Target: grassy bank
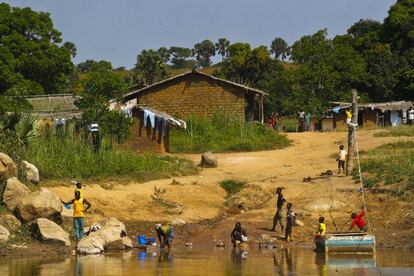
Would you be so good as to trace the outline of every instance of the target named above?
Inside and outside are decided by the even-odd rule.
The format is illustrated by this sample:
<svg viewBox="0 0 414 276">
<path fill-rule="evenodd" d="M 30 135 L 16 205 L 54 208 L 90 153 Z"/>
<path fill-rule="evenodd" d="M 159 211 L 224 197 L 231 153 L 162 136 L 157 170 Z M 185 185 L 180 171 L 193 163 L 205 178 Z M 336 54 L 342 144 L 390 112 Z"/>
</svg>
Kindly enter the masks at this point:
<svg viewBox="0 0 414 276">
<path fill-rule="evenodd" d="M 361 156 L 361 167 L 364 178 L 365 186 L 370 187 L 380 183 L 387 185 L 396 183 L 400 185 L 400 193 L 403 194 L 408 191 L 414 190 L 414 142 L 399 142 L 397 143 L 388 144 L 377 148 Z"/>
<path fill-rule="evenodd" d="M 186 160 L 152 154 L 147 154 L 123 151 L 119 150 L 104 150 L 94 153 L 91 146 L 71 138 L 60 139 L 55 137 L 49 139 L 40 138 L 30 145 L 25 152 L 25 159 L 37 166 L 43 179 L 61 179 L 76 178 L 83 179 L 124 178 L 133 179 L 139 181 L 144 181 L 163 178 L 180 175 L 194 174 L 198 171 L 190 161 Z"/>
<path fill-rule="evenodd" d="M 373 136 L 380 137 L 389 137 L 410 136 L 414 136 L 414 126 L 404 125 L 399 125 L 401 126 L 391 127 L 387 128 L 385 131 L 378 133 L 377 133 Z"/>
<path fill-rule="evenodd" d="M 217 115 L 211 119 L 201 118 L 190 118 L 187 122 L 187 130 L 176 129 L 172 129 L 170 133 L 170 148 L 171 152 L 198 153 L 207 151 L 220 152 L 242 152 L 266 150 L 283 148 L 289 145 L 289 141 L 286 136 L 273 131 L 262 125 L 255 123 L 245 123 L 231 116 Z"/>
</svg>

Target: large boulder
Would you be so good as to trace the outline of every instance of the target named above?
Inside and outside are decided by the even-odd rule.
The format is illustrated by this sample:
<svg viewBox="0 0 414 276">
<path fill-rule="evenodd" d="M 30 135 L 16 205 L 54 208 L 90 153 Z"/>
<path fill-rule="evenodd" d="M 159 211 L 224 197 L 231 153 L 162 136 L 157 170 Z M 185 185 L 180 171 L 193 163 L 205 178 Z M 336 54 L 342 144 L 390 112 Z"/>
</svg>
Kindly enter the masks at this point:
<svg viewBox="0 0 414 276">
<path fill-rule="evenodd" d="M 131 239 L 129 237 L 125 236 L 126 237 L 122 237 L 122 241 L 125 249 L 129 249 L 133 248 L 133 243 Z"/>
<path fill-rule="evenodd" d="M 59 224 L 61 224 L 62 220 L 61 211 L 62 213 L 62 205 L 60 200 L 58 196 L 52 193 L 46 189 L 42 189 L 39 193 L 35 193 L 32 195 L 23 199 L 21 203 L 16 209 L 16 213 L 19 218 L 24 222 L 30 222 L 35 220 L 38 218 L 46 218 L 50 219 Z"/>
<path fill-rule="evenodd" d="M 106 218 L 103 220 L 99 222 L 99 225 L 103 227 L 113 227 L 118 228 L 126 233 L 126 228 L 124 224 L 120 221 L 117 219 L 113 217 L 109 217 L 111 218 Z"/>
<path fill-rule="evenodd" d="M 200 166 L 203 167 L 210 168 L 217 167 L 217 160 L 216 158 L 211 151 L 209 151 L 202 154 L 201 159 Z"/>
<path fill-rule="evenodd" d="M 118 227 L 110 226 L 102 226 L 98 231 L 92 232 L 88 236 L 95 237 L 99 237 L 103 239 L 105 243 L 104 244 L 105 246 L 117 241 L 121 240 L 124 235 L 126 235 L 125 231 Z"/>
<path fill-rule="evenodd" d="M 37 168 L 32 164 L 26 161 L 23 161 L 21 167 L 23 171 L 23 174 L 28 181 L 34 184 L 38 184 L 40 179 L 39 176 L 39 172 Z"/>
<path fill-rule="evenodd" d="M 21 225 L 21 223 L 15 216 L 7 214 L 6 215 L 2 215 L 0 218 L 0 224 L 4 226 L 11 232 L 13 232 L 17 230 Z"/>
<path fill-rule="evenodd" d="M 19 181 L 16 177 L 12 177 L 7 180 L 5 188 L 2 197 L 5 204 L 10 211 L 14 212 L 17 206 L 21 204 L 23 198 L 28 197 L 31 193 L 30 189 Z"/>
<path fill-rule="evenodd" d="M 0 242 L 7 242 L 9 240 L 10 234 L 10 233 L 7 228 L 1 225 L 0 226 Z"/>
<path fill-rule="evenodd" d="M 3 176 L 7 178 L 13 177 L 17 175 L 17 169 L 16 165 L 12 159 L 6 154 L 4 153 L 0 153 L 0 176 Z"/>
<path fill-rule="evenodd" d="M 43 242 L 46 243 L 52 243 L 61 244 L 67 246 L 71 246 L 70 239 L 70 235 L 54 222 L 50 220 L 43 218 L 37 218 L 32 225 L 32 230 L 35 236 Z"/>
<path fill-rule="evenodd" d="M 99 254 L 103 252 L 104 250 L 105 241 L 100 237 L 98 236 L 93 236 L 89 235 L 91 236 L 86 236 L 79 241 L 77 245 L 77 252 L 81 254 Z"/>
</svg>

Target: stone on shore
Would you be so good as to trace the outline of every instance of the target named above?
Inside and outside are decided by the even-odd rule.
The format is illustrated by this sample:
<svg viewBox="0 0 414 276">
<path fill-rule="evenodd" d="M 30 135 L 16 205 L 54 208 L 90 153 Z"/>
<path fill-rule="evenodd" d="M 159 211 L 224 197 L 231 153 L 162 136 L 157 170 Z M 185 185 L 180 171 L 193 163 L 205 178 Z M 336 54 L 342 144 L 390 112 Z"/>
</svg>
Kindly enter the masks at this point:
<svg viewBox="0 0 414 276">
<path fill-rule="evenodd" d="M 89 235 L 84 237 L 78 242 L 77 247 L 77 252 L 81 254 L 99 254 L 103 252 L 104 250 L 105 241 L 100 237 L 98 236 L 93 236 Z"/>
<path fill-rule="evenodd" d="M 43 218 L 37 218 L 32 225 L 32 230 L 35 236 L 43 242 L 46 243 L 52 243 L 61 244 L 67 246 L 71 246 L 70 239 L 70 235 L 54 222 L 50 220 Z"/>
<path fill-rule="evenodd" d="M 6 185 L 3 194 L 3 201 L 7 207 L 10 211 L 14 212 L 17 206 L 21 205 L 22 199 L 30 195 L 31 193 L 30 189 L 19 181 L 16 177 L 12 177 L 12 178 L 7 179 Z"/>
<path fill-rule="evenodd" d="M 216 158 L 211 151 L 209 151 L 202 154 L 201 159 L 200 165 L 201 167 L 212 168 L 217 167 L 217 160 Z"/>
<path fill-rule="evenodd" d="M 9 214 L 5 214 L 0 217 L 0 224 L 7 228 L 10 232 L 14 232 L 15 231 L 21 226 L 21 222 L 14 216 Z"/>
<path fill-rule="evenodd" d="M 13 177 L 17 175 L 17 167 L 13 160 L 6 154 L 0 152 L 0 176 L 5 176 L 3 177 L 9 178 Z"/>
<path fill-rule="evenodd" d="M 302 208 L 305 210 L 311 212 L 318 212 L 329 211 L 332 207 L 332 210 L 336 210 L 340 209 L 346 205 L 342 202 L 337 200 L 333 200 L 333 201 L 329 198 L 319 198 L 307 204 Z"/>
<path fill-rule="evenodd" d="M 125 236 L 123 238 L 122 236 L 122 241 L 125 249 L 129 249 L 133 248 L 133 243 L 131 239 L 129 237 Z"/>
<path fill-rule="evenodd" d="M 32 164 L 26 161 L 24 161 L 23 160 L 22 165 L 23 174 L 28 181 L 34 184 L 38 184 L 40 179 L 38 169 Z"/>
<path fill-rule="evenodd" d="M 183 220 L 178 218 L 175 218 L 175 219 L 171 221 L 171 224 L 174 226 L 182 226 L 186 224 L 187 223 Z"/>
<path fill-rule="evenodd" d="M 61 202 L 58 196 L 52 193 L 46 189 L 42 189 L 39 193 L 35 193 L 28 197 L 24 198 L 19 206 L 17 206 L 16 211 L 17 216 L 24 222 L 30 222 L 35 220 L 38 218 L 46 218 L 51 220 L 61 225 L 62 219 L 61 213 L 62 211 L 62 207 Z"/>
<path fill-rule="evenodd" d="M 6 242 L 8 241 L 10 237 L 10 233 L 8 229 L 5 227 L 1 225 L 0 226 L 0 242 Z"/>
</svg>

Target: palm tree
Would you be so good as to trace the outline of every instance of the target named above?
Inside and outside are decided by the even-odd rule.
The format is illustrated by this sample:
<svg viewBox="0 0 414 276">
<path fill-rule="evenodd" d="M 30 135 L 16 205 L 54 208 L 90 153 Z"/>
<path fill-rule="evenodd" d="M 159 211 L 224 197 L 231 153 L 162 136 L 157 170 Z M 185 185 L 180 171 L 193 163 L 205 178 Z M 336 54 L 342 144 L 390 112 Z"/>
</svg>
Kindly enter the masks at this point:
<svg viewBox="0 0 414 276">
<path fill-rule="evenodd" d="M 230 41 L 225 38 L 220 38 L 216 44 L 215 42 L 215 46 L 217 53 L 221 55 L 223 60 L 225 56 L 227 56 L 228 53 L 228 49 L 227 49 L 230 44 Z"/>
</svg>

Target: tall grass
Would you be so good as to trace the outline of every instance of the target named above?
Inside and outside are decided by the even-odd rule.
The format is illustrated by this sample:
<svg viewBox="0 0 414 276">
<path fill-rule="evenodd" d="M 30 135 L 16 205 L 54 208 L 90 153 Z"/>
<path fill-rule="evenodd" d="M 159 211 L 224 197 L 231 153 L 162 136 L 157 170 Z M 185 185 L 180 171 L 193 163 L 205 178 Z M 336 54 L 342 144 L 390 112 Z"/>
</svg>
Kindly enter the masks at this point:
<svg viewBox="0 0 414 276">
<path fill-rule="evenodd" d="M 28 161 L 35 164 L 38 168 L 42 178 L 64 179 L 71 178 L 90 179 L 113 178 L 124 178 L 133 179 L 139 181 L 144 181 L 180 175 L 194 174 L 198 171 L 193 164 L 187 160 L 158 155 L 147 153 L 138 153 L 112 149 L 101 150 L 95 154 L 91 145 L 83 143 L 72 137 L 60 138 L 54 136 L 47 138 L 39 138 L 36 142 L 31 144 L 26 150 L 25 157 Z"/>
<path fill-rule="evenodd" d="M 390 136 L 394 137 L 405 136 L 414 136 L 414 126 L 406 125 L 401 125 L 394 127 L 390 127 L 386 129 L 386 131 L 381 132 L 374 134 L 374 136 L 379 137 L 386 137 Z"/>
<path fill-rule="evenodd" d="M 222 188 L 227 191 L 228 195 L 229 196 L 230 196 L 239 192 L 245 187 L 247 183 L 243 181 L 234 180 L 232 179 L 227 179 L 229 180 L 224 180 L 219 183 Z"/>
<path fill-rule="evenodd" d="M 413 190 L 414 188 L 413 184 L 414 180 L 414 142 L 399 142 L 385 145 L 377 148 L 361 156 L 361 168 L 364 175 L 366 186 L 373 186 L 379 183 L 390 184 L 398 183 L 402 184 L 402 192 Z M 357 173 L 355 169 L 354 171 L 355 175 Z"/>
<path fill-rule="evenodd" d="M 198 153 L 210 150 L 216 152 L 244 152 L 283 148 L 289 145 L 289 141 L 286 137 L 266 127 L 256 123 L 247 123 L 234 116 L 221 113 L 217 113 L 212 119 L 192 117 L 187 120 L 187 130 L 176 129 L 172 129 L 170 133 L 170 151 L 175 152 Z"/>
</svg>

